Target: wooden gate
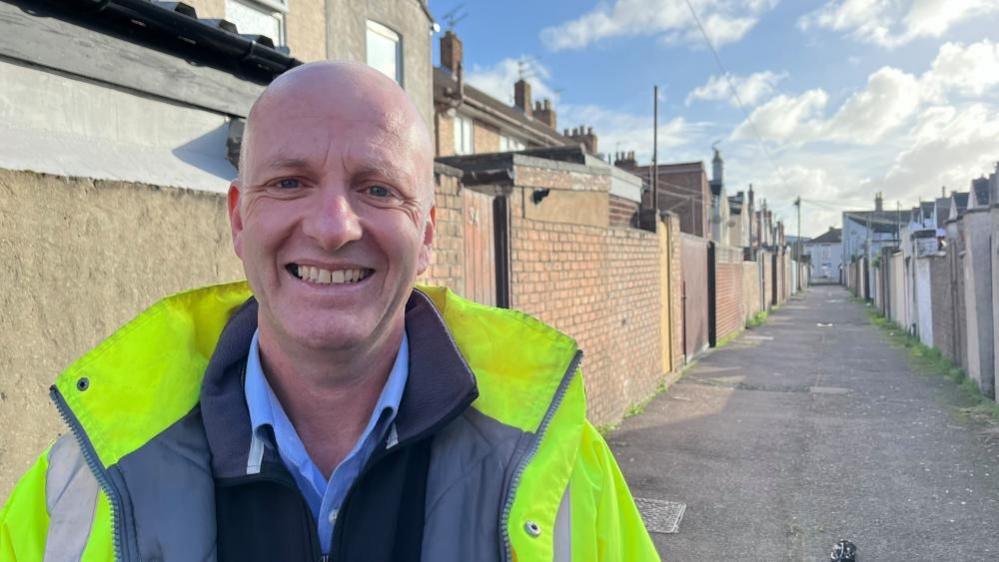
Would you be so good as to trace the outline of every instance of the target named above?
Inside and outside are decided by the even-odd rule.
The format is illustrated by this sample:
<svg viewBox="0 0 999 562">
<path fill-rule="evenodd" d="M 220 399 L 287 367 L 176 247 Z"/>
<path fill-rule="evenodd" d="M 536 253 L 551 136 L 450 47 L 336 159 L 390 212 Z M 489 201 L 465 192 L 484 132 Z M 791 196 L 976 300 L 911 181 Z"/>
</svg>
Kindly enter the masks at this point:
<svg viewBox="0 0 999 562">
<path fill-rule="evenodd" d="M 467 188 L 462 190 L 464 213 L 464 232 L 465 284 L 463 296 L 480 303 L 493 306 L 497 305 L 495 240 L 493 195 L 477 192 Z"/>
</svg>

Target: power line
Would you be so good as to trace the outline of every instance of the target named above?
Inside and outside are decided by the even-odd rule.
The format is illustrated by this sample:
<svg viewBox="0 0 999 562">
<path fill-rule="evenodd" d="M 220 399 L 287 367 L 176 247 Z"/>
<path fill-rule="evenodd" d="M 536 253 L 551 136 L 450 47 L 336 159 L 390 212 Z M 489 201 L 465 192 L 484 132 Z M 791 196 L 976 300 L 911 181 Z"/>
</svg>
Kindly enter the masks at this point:
<svg viewBox="0 0 999 562">
<path fill-rule="evenodd" d="M 738 94 L 730 73 L 725 66 L 720 57 L 690 0 L 685 0 L 688 7 L 706 43 L 731 90 L 734 98 L 738 106 L 743 113 L 748 123 L 762 150 L 772 166 L 779 179 L 786 189 L 788 188 L 787 182 L 783 175 L 783 173 L 767 148 L 750 115 Z"/>
</svg>

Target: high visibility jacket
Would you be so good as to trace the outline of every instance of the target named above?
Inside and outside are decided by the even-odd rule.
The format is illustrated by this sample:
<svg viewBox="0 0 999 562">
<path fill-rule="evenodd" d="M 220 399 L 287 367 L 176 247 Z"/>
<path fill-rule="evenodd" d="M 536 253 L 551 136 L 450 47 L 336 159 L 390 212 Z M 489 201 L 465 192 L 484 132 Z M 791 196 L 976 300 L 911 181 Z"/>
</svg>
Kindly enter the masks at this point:
<svg viewBox="0 0 999 562">
<path fill-rule="evenodd" d="M 572 339 L 522 313 L 480 306 L 441 288 L 417 288 L 407 306 L 406 324 L 411 344 L 411 375 L 397 420 L 398 427 L 381 458 L 423 445 L 429 456 L 422 465 L 420 549 L 425 561 L 653 561 L 659 559 L 618 467 L 601 435 L 585 419 L 585 397 L 579 367 L 581 355 Z M 223 405 L 223 387 L 239 379 L 228 374 L 245 354 L 246 331 L 255 327 L 255 309 L 245 310 L 252 296 L 244 283 L 203 288 L 165 299 L 141 314 L 60 374 L 50 395 L 71 430 L 48 449 L 20 481 L 0 513 L 0 560 L 213 560 L 229 558 L 219 548 L 227 531 L 221 519 L 234 509 L 222 505 L 226 472 L 242 482 L 260 473 L 268 459 L 250 446 L 244 408 Z M 373 529 L 375 533 L 392 532 L 362 521 L 383 514 L 378 481 L 365 483 L 362 475 L 349 494 L 336 528 L 348 527 L 333 560 L 377 559 L 378 542 L 370 542 L 370 557 L 349 546 L 362 538 L 348 529 Z M 267 528 L 243 530 L 263 534 L 267 545 Z M 399 466 L 399 455 L 385 466 Z M 412 350 L 430 348 L 421 357 Z M 375 475 L 395 469 L 372 469 Z"/>
</svg>

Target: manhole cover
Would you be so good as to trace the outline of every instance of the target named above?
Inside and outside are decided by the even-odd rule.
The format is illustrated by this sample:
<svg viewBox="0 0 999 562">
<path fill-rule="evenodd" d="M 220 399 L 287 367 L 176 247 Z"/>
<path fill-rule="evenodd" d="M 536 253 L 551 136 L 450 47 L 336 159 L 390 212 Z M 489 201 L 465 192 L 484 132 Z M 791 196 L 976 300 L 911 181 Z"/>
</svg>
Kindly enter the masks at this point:
<svg viewBox="0 0 999 562">
<path fill-rule="evenodd" d="M 635 503 L 644 520 L 648 532 L 670 534 L 678 532 L 679 524 L 685 511 L 686 504 L 655 499 L 635 497 Z"/>
</svg>

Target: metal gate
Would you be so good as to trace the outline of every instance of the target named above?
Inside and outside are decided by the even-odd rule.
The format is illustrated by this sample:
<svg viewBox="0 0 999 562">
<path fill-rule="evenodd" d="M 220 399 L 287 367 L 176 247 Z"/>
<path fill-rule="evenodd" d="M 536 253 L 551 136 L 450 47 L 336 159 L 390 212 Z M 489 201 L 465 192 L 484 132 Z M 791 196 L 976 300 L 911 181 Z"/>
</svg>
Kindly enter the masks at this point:
<svg viewBox="0 0 999 562">
<path fill-rule="evenodd" d="M 686 234 L 681 234 L 681 250 L 683 287 L 684 289 L 683 306 L 684 336 L 683 348 L 685 360 L 689 361 L 708 347 L 708 312 L 709 302 L 708 279 L 709 264 L 708 259 L 708 242 L 702 238 Z"/>
</svg>

